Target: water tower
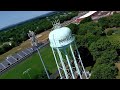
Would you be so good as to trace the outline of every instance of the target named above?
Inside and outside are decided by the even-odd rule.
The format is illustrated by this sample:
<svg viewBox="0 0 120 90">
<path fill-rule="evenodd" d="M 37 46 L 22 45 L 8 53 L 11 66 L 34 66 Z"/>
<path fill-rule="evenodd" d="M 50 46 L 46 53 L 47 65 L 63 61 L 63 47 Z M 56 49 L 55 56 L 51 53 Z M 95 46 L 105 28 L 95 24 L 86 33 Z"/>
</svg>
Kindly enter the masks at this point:
<svg viewBox="0 0 120 90">
<path fill-rule="evenodd" d="M 75 42 L 75 38 L 71 31 L 68 27 L 61 27 L 60 23 L 58 23 L 53 25 L 54 26 L 54 30 L 50 32 L 49 37 L 50 42 L 50 46 L 51 46 L 54 57 L 58 70 L 60 77 L 60 79 L 74 79 L 78 78 L 75 76 L 78 75 L 80 79 L 83 79 L 84 76 L 84 79 L 88 79 L 81 59 L 80 54 L 78 50 Z M 75 49 L 77 52 L 78 58 L 79 56 L 79 62 L 80 62 L 78 65 L 78 61 L 76 59 L 74 52 Z"/>
</svg>

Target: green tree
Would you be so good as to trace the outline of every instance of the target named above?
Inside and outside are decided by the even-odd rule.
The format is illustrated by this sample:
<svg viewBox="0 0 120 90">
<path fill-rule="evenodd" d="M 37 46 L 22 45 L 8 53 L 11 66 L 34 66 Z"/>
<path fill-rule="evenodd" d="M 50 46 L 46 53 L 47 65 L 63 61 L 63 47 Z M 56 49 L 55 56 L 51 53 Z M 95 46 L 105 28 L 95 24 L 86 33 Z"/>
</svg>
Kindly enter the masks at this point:
<svg viewBox="0 0 120 90">
<path fill-rule="evenodd" d="M 92 20 L 91 16 L 84 18 L 80 23 L 82 24 L 87 22 L 91 22 Z"/>
<path fill-rule="evenodd" d="M 101 37 L 91 34 L 93 33 L 88 33 L 83 37 L 85 38 L 85 42 L 86 42 L 85 46 L 88 47 L 92 44 L 91 43 L 95 42 Z"/>
<path fill-rule="evenodd" d="M 81 35 L 84 35 L 88 33 L 92 33 L 94 35 L 101 35 L 103 32 L 102 27 L 100 27 L 98 23 L 94 22 L 86 22 L 88 23 L 80 24 L 79 25 L 79 29 L 77 33 Z"/>
<path fill-rule="evenodd" d="M 0 47 L 0 55 L 4 53 L 5 51 L 3 47 Z"/>
<path fill-rule="evenodd" d="M 78 47 L 83 46 L 85 46 L 86 42 L 85 37 L 84 39 L 84 35 L 75 35 L 76 41 Z"/>
<path fill-rule="evenodd" d="M 114 31 L 113 30 L 109 30 L 107 33 L 108 36 L 112 35 L 112 34 Z"/>
<path fill-rule="evenodd" d="M 118 55 L 116 51 L 117 50 L 109 50 L 111 51 L 108 50 L 104 51 L 104 52 L 98 59 L 97 57 L 96 63 L 99 64 L 107 64 L 114 63 L 119 60 Z"/>
<path fill-rule="evenodd" d="M 78 29 L 79 29 L 78 25 L 72 23 L 67 26 L 67 28 L 68 26 L 71 30 L 73 34 L 77 34 Z"/>
<path fill-rule="evenodd" d="M 95 67 L 93 71 L 92 69 L 92 73 L 90 79 L 115 79 L 118 72 L 118 69 L 114 66 L 112 66 L 108 64 L 99 64 L 101 65 L 97 65 L 96 68 Z"/>
<path fill-rule="evenodd" d="M 108 17 L 102 17 L 104 18 L 100 18 L 98 21 L 99 25 L 102 26 L 103 29 L 109 28 L 109 21 L 110 21 Z"/>
<path fill-rule="evenodd" d="M 99 57 L 100 57 L 102 53 L 106 50 L 110 50 L 114 48 L 113 47 L 109 40 L 107 39 L 109 38 L 103 37 L 99 39 L 95 42 L 91 43 L 90 47 L 89 48 L 90 51 L 93 56 L 94 60 L 95 60 Z"/>
</svg>

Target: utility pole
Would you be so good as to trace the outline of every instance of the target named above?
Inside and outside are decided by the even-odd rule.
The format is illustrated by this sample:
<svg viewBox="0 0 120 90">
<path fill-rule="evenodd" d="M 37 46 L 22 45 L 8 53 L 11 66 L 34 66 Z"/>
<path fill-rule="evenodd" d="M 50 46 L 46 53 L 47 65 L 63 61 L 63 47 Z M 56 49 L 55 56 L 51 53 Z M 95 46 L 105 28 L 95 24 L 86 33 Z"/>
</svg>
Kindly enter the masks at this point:
<svg viewBox="0 0 120 90">
<path fill-rule="evenodd" d="M 29 31 L 28 35 L 31 40 L 31 46 L 32 44 L 33 48 L 34 46 L 37 51 L 41 61 L 45 71 L 47 75 L 48 79 L 50 79 L 50 77 L 44 63 L 39 51 L 38 47 L 37 43 L 38 45 L 37 40 L 33 31 Z"/>
</svg>

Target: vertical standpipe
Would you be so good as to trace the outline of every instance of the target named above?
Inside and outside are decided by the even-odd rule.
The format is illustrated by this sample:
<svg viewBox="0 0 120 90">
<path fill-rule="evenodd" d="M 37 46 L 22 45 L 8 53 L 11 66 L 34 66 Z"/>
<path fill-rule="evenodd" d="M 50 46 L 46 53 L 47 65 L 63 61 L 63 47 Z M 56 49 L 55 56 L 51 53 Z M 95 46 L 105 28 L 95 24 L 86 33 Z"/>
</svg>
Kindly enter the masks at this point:
<svg viewBox="0 0 120 90">
<path fill-rule="evenodd" d="M 75 79 L 75 78 L 71 65 L 66 51 L 64 47 L 64 50 L 65 54 L 68 64 L 68 65 L 70 69 L 71 75 L 72 73 L 72 78 Z"/>
<path fill-rule="evenodd" d="M 61 80 L 62 78 L 62 77 L 59 66 L 57 60 L 53 47 L 52 50 L 55 60 L 58 70 Z"/>
<path fill-rule="evenodd" d="M 82 77 L 77 63 L 73 50 L 71 45 L 70 43 L 70 48 L 74 61 L 75 66 L 77 71 L 80 76 L 81 80 L 82 78 Z"/>
<path fill-rule="evenodd" d="M 76 45 L 75 41 L 74 40 L 75 47 L 77 51 L 78 56 L 83 69 L 86 79 L 88 79 L 86 72 L 81 59 L 80 54 Z"/>
<path fill-rule="evenodd" d="M 66 79 L 68 79 L 68 76 L 66 68 L 64 63 L 63 60 L 60 50 L 57 48 L 57 51 L 62 65 L 63 69 L 63 70 L 65 74 Z"/>
</svg>

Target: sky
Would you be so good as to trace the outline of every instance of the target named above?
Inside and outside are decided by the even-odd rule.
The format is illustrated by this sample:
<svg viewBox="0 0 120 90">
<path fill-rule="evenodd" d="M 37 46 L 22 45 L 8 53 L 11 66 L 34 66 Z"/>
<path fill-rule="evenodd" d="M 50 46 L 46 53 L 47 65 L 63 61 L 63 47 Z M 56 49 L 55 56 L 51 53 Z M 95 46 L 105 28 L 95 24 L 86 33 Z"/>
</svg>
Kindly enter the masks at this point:
<svg viewBox="0 0 120 90">
<path fill-rule="evenodd" d="M 31 19 L 32 18 L 42 15 L 53 11 L 0 11 L 0 29 L 7 26 L 18 23 L 19 22 L 20 22 Z"/>
</svg>

